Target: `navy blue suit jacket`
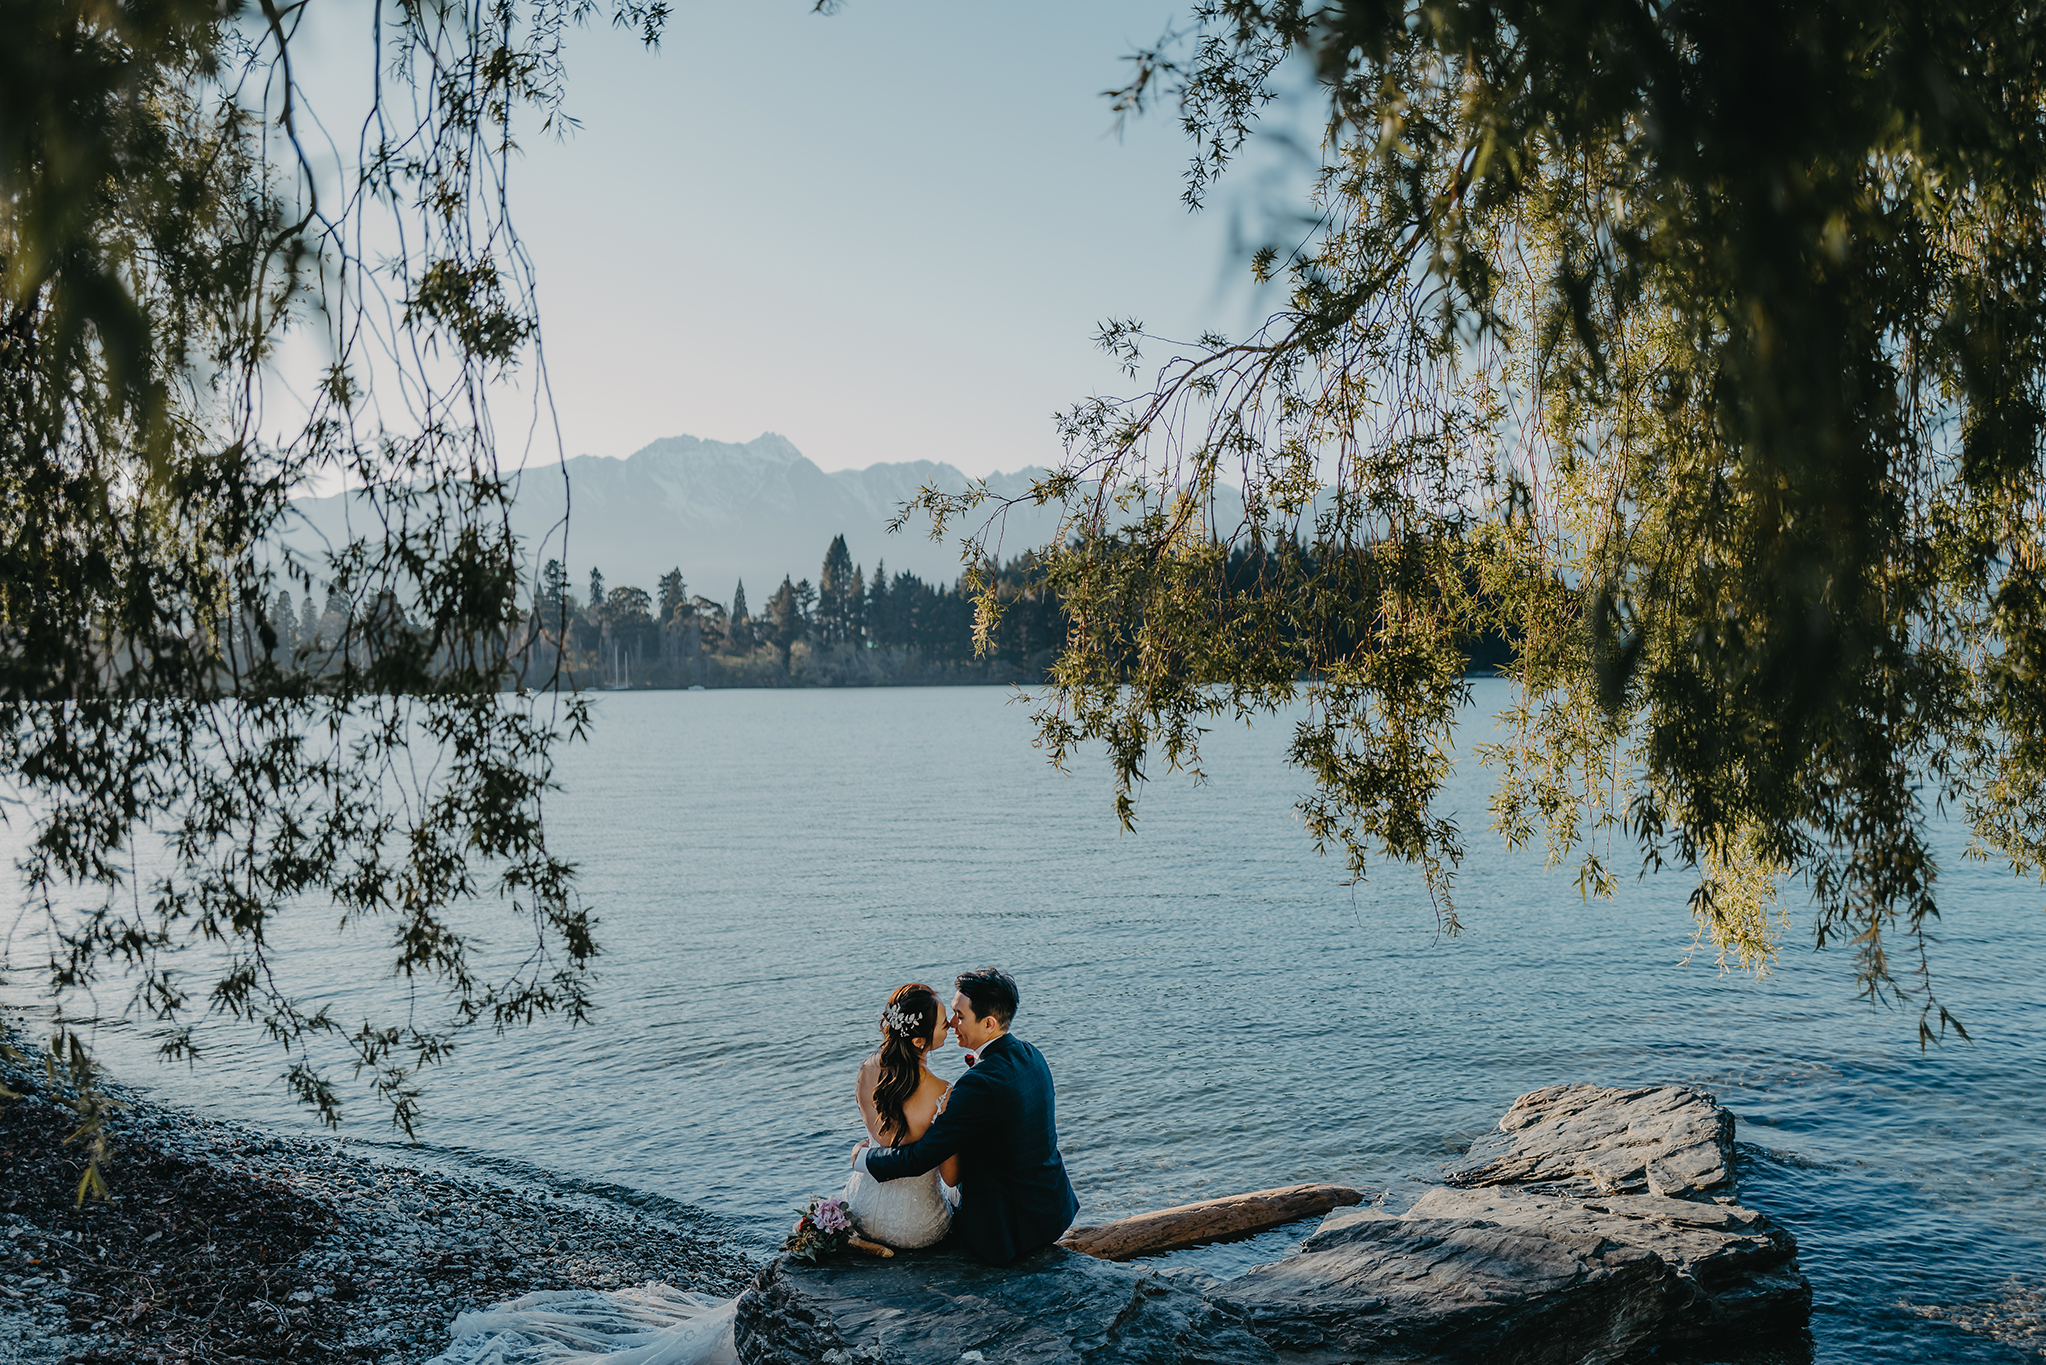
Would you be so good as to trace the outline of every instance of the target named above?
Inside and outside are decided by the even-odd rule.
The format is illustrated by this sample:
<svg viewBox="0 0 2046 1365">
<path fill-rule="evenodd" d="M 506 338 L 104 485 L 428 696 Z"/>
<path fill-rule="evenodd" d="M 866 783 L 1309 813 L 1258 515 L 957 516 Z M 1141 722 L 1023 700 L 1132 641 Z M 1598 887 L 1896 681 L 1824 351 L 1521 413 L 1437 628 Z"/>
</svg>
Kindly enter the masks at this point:
<svg viewBox="0 0 2046 1365">
<path fill-rule="evenodd" d="M 945 1110 L 918 1141 L 902 1147 L 871 1149 L 865 1166 L 870 1176 L 882 1181 L 924 1174 L 955 1154 L 961 1157 L 961 1202 L 953 1223 L 952 1239 L 983 1260 L 1003 1265 L 1054 1242 L 1071 1226 L 1078 1207 L 1057 1148 L 1053 1080 L 1043 1057 L 1031 1044 L 1004 1034 L 982 1048 L 977 1063 L 954 1085 Z"/>
</svg>

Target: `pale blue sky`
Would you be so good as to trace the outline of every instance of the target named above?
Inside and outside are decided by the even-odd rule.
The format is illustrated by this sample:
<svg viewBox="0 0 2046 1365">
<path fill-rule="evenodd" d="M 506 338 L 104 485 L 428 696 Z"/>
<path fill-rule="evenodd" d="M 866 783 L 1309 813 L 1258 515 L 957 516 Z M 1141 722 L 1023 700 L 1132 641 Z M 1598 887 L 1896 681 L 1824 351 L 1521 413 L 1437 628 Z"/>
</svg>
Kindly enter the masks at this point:
<svg viewBox="0 0 2046 1365">
<path fill-rule="evenodd" d="M 1240 239 L 1260 232 L 1254 192 L 1286 160 L 1270 151 L 1195 217 L 1178 200 L 1188 148 L 1170 108 L 1130 122 L 1118 138 L 1102 90 L 1123 79 L 1125 53 L 1155 38 L 1182 6 L 1159 0 L 852 0 L 835 16 L 814 16 L 806 0 L 680 0 L 658 54 L 607 28 L 574 35 L 569 106 L 583 127 L 565 143 L 533 141 L 513 180 L 515 215 L 539 265 L 548 364 L 566 452 L 621 456 L 660 436 L 682 433 L 737 442 L 778 430 L 826 469 L 905 459 L 947 460 L 972 475 L 1057 459 L 1052 412 L 1089 393 L 1129 387 L 1090 341 L 1100 319 L 1130 315 L 1173 335 L 1243 330 L 1253 315 Z"/>
</svg>

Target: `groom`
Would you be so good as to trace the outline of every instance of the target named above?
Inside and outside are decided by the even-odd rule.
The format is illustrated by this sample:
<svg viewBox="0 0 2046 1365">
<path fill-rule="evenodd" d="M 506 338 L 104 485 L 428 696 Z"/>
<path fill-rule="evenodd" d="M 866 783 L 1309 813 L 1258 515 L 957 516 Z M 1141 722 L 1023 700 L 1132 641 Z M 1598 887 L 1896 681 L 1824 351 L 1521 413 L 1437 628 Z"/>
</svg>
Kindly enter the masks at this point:
<svg viewBox="0 0 2046 1365">
<path fill-rule="evenodd" d="M 978 1055 L 953 1088 L 945 1108 L 920 1140 L 903 1147 L 870 1149 L 865 1142 L 854 1150 L 853 1164 L 879 1181 L 922 1175 L 956 1153 L 961 1157 L 960 1200 L 950 1239 L 983 1260 L 1003 1265 L 1056 1241 L 1072 1223 L 1078 1207 L 1057 1147 L 1052 1076 L 1039 1050 L 1008 1033 L 1020 999 L 1015 981 L 999 969 L 985 968 L 958 976 L 950 1026 L 961 1046 Z"/>
</svg>

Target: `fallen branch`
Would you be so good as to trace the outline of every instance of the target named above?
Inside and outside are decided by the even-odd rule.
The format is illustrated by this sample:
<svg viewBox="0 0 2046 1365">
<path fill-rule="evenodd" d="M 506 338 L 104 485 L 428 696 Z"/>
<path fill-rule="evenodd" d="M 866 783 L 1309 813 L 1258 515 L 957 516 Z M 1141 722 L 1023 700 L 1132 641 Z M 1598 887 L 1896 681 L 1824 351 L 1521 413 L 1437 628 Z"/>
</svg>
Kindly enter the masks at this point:
<svg viewBox="0 0 2046 1365">
<path fill-rule="evenodd" d="M 1325 1214 L 1335 1207 L 1363 1202 L 1363 1192 L 1352 1188 L 1327 1184 L 1301 1184 L 1218 1198 L 1141 1214 L 1096 1226 L 1073 1228 L 1058 1244 L 1100 1259 L 1121 1261 L 1254 1234 L 1304 1218 Z"/>
</svg>

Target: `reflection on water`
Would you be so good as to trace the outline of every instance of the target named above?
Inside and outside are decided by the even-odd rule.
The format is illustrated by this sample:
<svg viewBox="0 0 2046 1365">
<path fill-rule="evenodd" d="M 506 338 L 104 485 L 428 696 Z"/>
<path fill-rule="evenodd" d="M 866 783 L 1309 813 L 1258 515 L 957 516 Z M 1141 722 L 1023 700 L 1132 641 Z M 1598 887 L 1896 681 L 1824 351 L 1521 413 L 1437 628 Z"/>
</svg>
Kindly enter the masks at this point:
<svg viewBox="0 0 2046 1365">
<path fill-rule="evenodd" d="M 1118 835 L 1100 768 L 1054 775 L 1029 743 L 1028 713 L 999 689 L 607 694 L 593 743 L 566 756 L 553 838 L 580 865 L 605 946 L 598 1027 L 477 1039 L 429 1082 L 426 1140 L 440 1148 L 509 1155 L 708 1207 L 771 1239 L 804 1195 L 837 1186 L 859 1127 L 851 1080 L 890 988 L 993 961 L 1012 970 L 1025 994 L 1016 1030 L 1042 1048 L 1057 1075 L 1062 1142 L 1087 1221 L 1259 1187 L 1328 1179 L 1405 1197 L 1526 1090 L 1557 1082 L 1688 1083 L 1714 1091 L 1740 1116 L 1746 1199 L 1795 1229 L 1814 1288 L 1817 1359 L 2036 1360 L 2036 1339 L 1981 1323 L 2023 1321 L 2024 1287 L 2046 1284 L 2046 1058 L 2041 1055 L 2039 895 L 1947 851 L 1937 967 L 1944 995 L 1978 1040 L 1919 1053 L 1910 1017 L 1853 1000 L 1851 960 L 1792 940 L 1778 974 L 1761 983 L 1680 962 L 1689 940 L 1688 885 L 1673 877 L 1626 883 L 1615 903 L 1582 905 L 1568 873 L 1504 851 L 1482 829 L 1486 775 L 1471 766 L 1453 792 L 1473 849 L 1458 886 L 1465 936 L 1445 942 L 1419 883 L 1392 867 L 1346 889 L 1339 864 L 1312 856 L 1292 809 L 1303 779 L 1283 764 L 1285 725 L 1213 733 L 1205 788 L 1165 780 L 1143 795 L 1138 833 Z M 277 1087 L 275 1054 L 223 1040 L 217 1068 L 176 1086 L 224 1113 L 304 1127 Z M 388 989 L 375 938 L 292 960 L 340 1014 Z M 1184 1257 L 1217 1274 L 1276 1252 L 1247 1242 Z M 141 1039 L 108 1037 L 131 1077 L 147 1075 Z M 1505 692 L 1479 683 L 1477 731 Z M 366 1099 L 351 1131 L 383 1134 Z"/>
</svg>

